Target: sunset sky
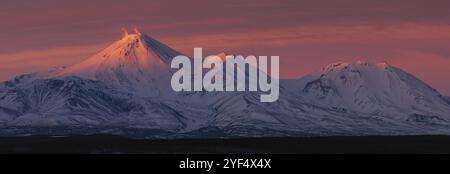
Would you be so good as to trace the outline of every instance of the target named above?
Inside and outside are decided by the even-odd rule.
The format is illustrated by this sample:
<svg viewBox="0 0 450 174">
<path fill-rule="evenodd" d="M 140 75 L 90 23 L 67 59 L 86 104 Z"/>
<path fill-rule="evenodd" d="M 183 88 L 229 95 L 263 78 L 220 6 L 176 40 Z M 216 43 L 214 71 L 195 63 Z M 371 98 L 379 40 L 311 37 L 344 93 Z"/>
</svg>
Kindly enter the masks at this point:
<svg viewBox="0 0 450 174">
<path fill-rule="evenodd" d="M 201 47 L 209 54 L 223 52 L 248 55 L 280 56 L 282 78 L 297 78 L 331 63 L 342 61 L 366 60 L 372 62 L 386 62 L 412 73 L 446 95 L 450 95 L 450 0 L 380 0 L 376 1 L 360 0 L 241 0 L 144 0 L 41 0 L 37 1 L 19 0 L 3 0 L 0 6 L 0 81 L 6 80 L 19 74 L 42 70 L 57 66 L 68 66 L 87 58 L 121 37 L 120 28 L 137 25 L 141 31 L 188 55 L 192 55 L 193 47 Z"/>
</svg>

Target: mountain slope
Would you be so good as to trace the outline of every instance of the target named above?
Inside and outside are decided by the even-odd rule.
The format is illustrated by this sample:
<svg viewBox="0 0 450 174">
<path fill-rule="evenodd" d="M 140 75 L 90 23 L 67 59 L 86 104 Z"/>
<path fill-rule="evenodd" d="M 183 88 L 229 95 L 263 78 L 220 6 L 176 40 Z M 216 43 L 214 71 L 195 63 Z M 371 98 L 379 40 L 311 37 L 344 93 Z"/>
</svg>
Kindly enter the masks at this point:
<svg viewBox="0 0 450 174">
<path fill-rule="evenodd" d="M 102 81 L 111 86 L 136 91 L 143 95 L 154 97 L 161 95 L 163 89 L 169 88 L 171 73 L 170 62 L 172 58 L 182 54 L 148 36 L 137 33 L 135 34 L 127 34 L 121 39 L 94 56 L 78 64 L 74 65 L 55 75 L 57 77 L 77 76 L 87 79 Z"/>
<path fill-rule="evenodd" d="M 169 104 L 164 102 L 149 100 L 139 97 L 137 95 L 128 93 L 111 88 L 99 81 L 88 80 L 77 77 L 68 77 L 61 79 L 52 79 L 36 80 L 31 83 L 7 82 L 7 86 L 2 86 L 0 96 L 0 105 L 4 114 L 0 114 L 4 125 L 11 126 L 85 126 L 134 128 L 157 129 L 163 129 L 167 131 L 175 131 L 188 129 L 203 113 L 194 107 L 186 107 L 181 103 L 173 102 Z"/>
<path fill-rule="evenodd" d="M 450 118 L 450 108 L 447 102 L 444 101 L 438 92 L 423 82 L 411 75 L 399 69 L 384 63 L 373 64 L 361 61 L 353 63 L 338 63 L 327 66 L 321 71 L 307 76 L 295 82 L 290 82 L 290 90 L 303 98 L 317 105 L 346 110 L 353 111 L 366 114 L 381 115 L 404 120 L 413 120 L 418 119 L 424 121 L 438 122 L 443 121 L 448 121 Z"/>
<path fill-rule="evenodd" d="M 385 63 L 374 64 L 365 62 L 337 63 L 326 66 L 320 71 L 296 80 L 280 80 L 280 99 L 273 103 L 261 103 L 259 99 L 260 92 L 173 92 L 170 85 L 171 76 L 174 71 L 169 65 L 172 58 L 181 54 L 160 42 L 138 32 L 134 34 L 128 34 L 101 52 L 82 62 L 66 68 L 57 68 L 44 72 L 22 75 L 0 84 L 0 128 L 4 135 L 23 133 L 25 129 L 40 134 L 43 127 L 66 132 L 87 133 L 110 133 L 131 136 L 147 137 L 147 130 L 160 130 L 164 137 L 207 136 L 217 137 L 226 136 L 301 136 L 344 135 L 402 135 L 425 134 L 450 134 L 450 101 L 435 90 L 410 74 Z M 217 55 L 225 62 L 226 53 Z M 225 72 L 227 78 L 231 73 Z M 248 78 L 248 70 L 245 73 Z"/>
</svg>

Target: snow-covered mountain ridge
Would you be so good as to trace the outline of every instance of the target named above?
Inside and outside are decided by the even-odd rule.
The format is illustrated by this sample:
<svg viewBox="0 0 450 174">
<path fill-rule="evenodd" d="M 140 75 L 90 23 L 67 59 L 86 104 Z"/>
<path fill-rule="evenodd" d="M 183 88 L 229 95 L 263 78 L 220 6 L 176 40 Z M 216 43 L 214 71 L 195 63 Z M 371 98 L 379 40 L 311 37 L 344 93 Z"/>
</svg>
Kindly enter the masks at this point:
<svg viewBox="0 0 450 174">
<path fill-rule="evenodd" d="M 361 61 L 349 63 L 336 63 L 328 65 L 321 70 L 296 80 L 280 80 L 280 99 L 273 103 L 261 103 L 256 92 L 189 92 L 176 93 L 171 90 L 170 79 L 173 72 L 169 65 L 172 58 L 181 54 L 168 46 L 146 35 L 138 33 L 128 34 L 104 50 L 82 62 L 66 68 L 58 68 L 43 72 L 18 76 L 13 79 L 0 84 L 0 128 L 4 135 L 14 135 L 25 134 L 24 130 L 35 130 L 28 134 L 48 134 L 79 133 L 109 133 L 126 135 L 144 137 L 154 136 L 154 132 L 147 134 L 136 130 L 152 131 L 157 130 L 173 137 L 196 136 L 308 136 L 333 135 L 399 135 L 422 134 L 450 134 L 450 100 L 414 76 L 386 63 L 370 63 Z M 67 131 L 57 131 L 65 128 Z"/>
<path fill-rule="evenodd" d="M 404 119 L 409 116 L 414 115 L 426 115 L 433 116 L 442 115 L 442 120 L 447 120 L 447 115 L 449 115 L 448 104 L 437 91 L 410 74 L 391 66 L 386 63 L 380 63 L 374 64 L 360 61 L 353 63 L 337 63 L 329 65 L 319 72 L 307 76 L 299 80 L 295 87 L 290 87 L 304 98 L 318 105 L 334 107 L 369 114 L 384 114 L 395 118 Z"/>
</svg>

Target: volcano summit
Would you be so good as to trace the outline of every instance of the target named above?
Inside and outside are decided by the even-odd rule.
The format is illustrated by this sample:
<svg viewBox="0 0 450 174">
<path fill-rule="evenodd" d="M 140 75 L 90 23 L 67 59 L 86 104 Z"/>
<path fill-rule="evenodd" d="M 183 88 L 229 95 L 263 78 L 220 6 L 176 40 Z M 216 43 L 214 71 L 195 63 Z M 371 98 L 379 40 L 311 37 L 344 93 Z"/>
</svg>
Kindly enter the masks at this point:
<svg viewBox="0 0 450 174">
<path fill-rule="evenodd" d="M 234 92 L 237 88 L 237 91 L 246 91 L 246 87 L 251 91 L 257 91 L 258 88 L 264 92 L 271 92 L 267 95 L 263 93 L 260 98 L 261 102 L 273 102 L 277 100 L 279 96 L 279 56 L 271 56 L 271 73 L 270 78 L 262 71 L 267 71 L 268 65 L 267 56 L 260 56 L 258 61 L 255 56 L 248 56 L 245 58 L 242 56 L 226 56 L 225 61 L 220 57 L 216 55 L 210 56 L 203 61 L 201 48 L 195 48 L 194 51 L 193 71 L 191 71 L 192 67 L 190 58 L 181 55 L 176 57 L 172 61 L 171 67 L 179 69 L 172 77 L 171 84 L 174 91 L 201 91 L 205 90 L 210 92 L 215 91 L 221 91 Z M 202 78 L 203 73 L 203 69 L 210 69 Z M 192 79 L 193 75 L 193 83 L 191 83 Z M 224 86 L 224 79 L 226 83 Z"/>
<path fill-rule="evenodd" d="M 316 72 L 299 79 L 287 80 L 280 80 L 279 100 L 272 103 L 260 103 L 259 92 L 238 91 L 234 92 L 216 92 L 194 91 L 174 92 L 171 87 L 171 78 L 175 71 L 170 65 L 172 58 L 183 54 L 144 34 L 138 32 L 134 34 L 127 34 L 102 51 L 80 63 L 66 68 L 58 68 L 43 72 L 21 75 L 0 84 L 0 134 L 4 136 L 43 134 L 55 135 L 68 134 L 94 134 L 103 133 L 143 138 L 158 137 L 245 137 L 364 135 L 399 135 L 450 134 L 450 101 L 431 87 L 412 75 L 386 63 L 369 63 L 363 61 L 331 64 Z"/>
</svg>

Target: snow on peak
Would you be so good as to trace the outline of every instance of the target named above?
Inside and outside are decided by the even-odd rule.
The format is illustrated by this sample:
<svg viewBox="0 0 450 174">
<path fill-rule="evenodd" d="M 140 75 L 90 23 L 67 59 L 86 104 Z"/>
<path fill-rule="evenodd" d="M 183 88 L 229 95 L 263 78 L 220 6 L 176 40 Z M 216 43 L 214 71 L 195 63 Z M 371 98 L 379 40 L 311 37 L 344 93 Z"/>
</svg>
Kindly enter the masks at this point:
<svg viewBox="0 0 450 174">
<path fill-rule="evenodd" d="M 168 46 L 147 35 L 143 34 L 136 30 L 134 34 L 131 34 L 125 31 L 122 38 L 97 54 L 78 64 L 69 67 L 60 73 L 59 72 L 55 77 L 77 76 L 89 79 L 102 81 L 115 86 L 124 86 L 128 88 L 135 88 L 140 86 L 148 90 L 148 86 L 155 86 L 160 79 L 168 79 L 169 73 L 171 72 L 170 63 L 172 58 L 181 54 Z"/>
<path fill-rule="evenodd" d="M 225 62 L 227 58 L 227 54 L 224 52 L 220 52 L 222 53 L 219 53 L 215 56 L 218 56 L 221 60 Z"/>
<path fill-rule="evenodd" d="M 226 62 L 230 57 L 227 56 L 234 56 L 234 55 L 226 53 L 227 52 L 221 52 L 215 55 L 217 56 L 224 62 Z"/>
<path fill-rule="evenodd" d="M 90 58 L 78 64 L 68 67 L 66 70 L 59 74 L 59 76 L 80 76 L 96 80 L 100 75 L 106 71 L 117 70 L 121 71 L 121 73 L 125 73 L 129 71 L 138 71 L 143 73 L 147 71 L 153 71 L 154 73 L 163 69 L 167 70 L 171 59 L 181 54 L 164 44 L 146 35 L 141 34 L 140 32 L 134 34 L 130 34 L 125 31 L 123 37 L 102 51 Z"/>
<path fill-rule="evenodd" d="M 331 72 L 334 71 L 341 71 L 355 69 L 371 69 L 386 70 L 391 68 L 393 67 L 386 62 L 374 63 L 372 63 L 368 62 L 359 60 L 360 61 L 352 62 L 339 62 L 330 64 L 322 68 L 322 72 L 325 73 Z"/>
<path fill-rule="evenodd" d="M 398 68 L 392 66 L 387 63 L 371 63 L 364 61 L 334 63 L 324 67 L 320 72 L 312 74 L 299 80 L 299 87 L 302 91 L 302 96 L 308 100 L 320 103 L 322 105 L 371 114 L 375 113 L 392 112 L 388 115 L 400 116 L 406 114 L 412 115 L 416 114 L 423 115 L 439 115 L 448 111 L 441 108 L 447 108 L 447 104 L 442 100 L 438 92 L 414 76 Z"/>
</svg>

